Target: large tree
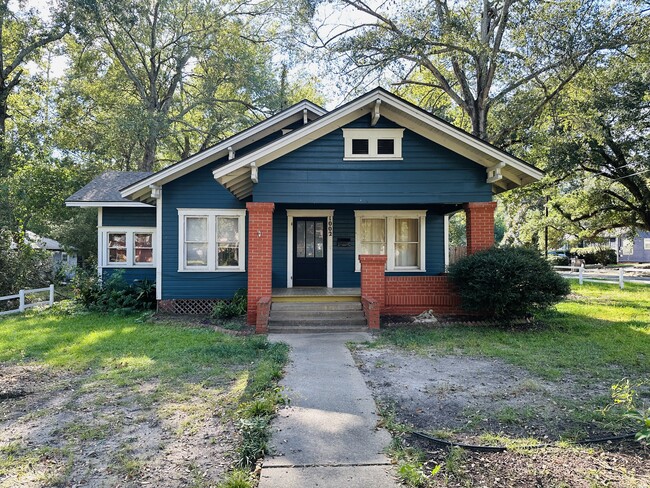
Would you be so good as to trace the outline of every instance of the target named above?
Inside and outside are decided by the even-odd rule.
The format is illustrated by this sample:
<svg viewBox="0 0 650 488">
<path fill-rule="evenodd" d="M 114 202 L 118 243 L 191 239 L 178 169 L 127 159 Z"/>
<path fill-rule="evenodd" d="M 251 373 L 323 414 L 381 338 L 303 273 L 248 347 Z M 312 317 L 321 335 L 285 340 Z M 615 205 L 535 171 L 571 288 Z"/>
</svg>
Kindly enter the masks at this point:
<svg viewBox="0 0 650 488">
<path fill-rule="evenodd" d="M 407 0 L 400 2 L 373 2 L 362 0 L 333 0 L 332 11 L 340 8 L 356 11 L 358 21 L 332 29 L 319 23 L 318 6 L 326 2 L 317 2 L 313 24 L 316 43 L 341 61 L 344 73 L 361 83 L 370 75 L 374 81 L 379 76 L 399 87 L 417 87 L 421 105 L 434 100 L 457 107 L 465 115 L 467 128 L 478 137 L 504 147 L 510 144 L 519 129 L 529 127 L 552 100 L 590 63 L 600 57 L 639 41 L 640 9 L 635 1 L 609 2 L 590 0 L 552 2 L 545 0 Z M 349 17 L 338 14 L 337 19 Z"/>
<path fill-rule="evenodd" d="M 113 108 L 116 118 L 110 121 L 119 136 L 114 142 L 121 146 L 121 158 L 129 159 L 135 156 L 138 170 L 151 170 L 160 158 L 172 160 L 183 157 L 209 144 L 217 134 L 222 134 L 224 125 L 232 125 L 234 116 L 220 124 L 220 118 L 257 108 L 257 95 L 264 99 L 267 80 L 272 77 L 269 60 L 272 55 L 265 44 L 252 42 L 254 28 L 258 28 L 265 10 L 262 2 L 230 3 L 217 0 L 159 0 L 147 2 L 79 0 L 84 15 L 74 59 L 76 73 L 71 77 L 66 109 L 78 112 L 79 122 L 93 127 L 92 118 L 103 117 L 108 119 Z M 165 149 L 172 149 L 172 153 L 161 157 L 161 143 L 171 135 L 173 139 Z M 205 111 L 215 111 L 220 108 L 221 114 L 208 120 L 200 115 Z M 82 109 L 85 104 L 107 110 L 84 114 Z M 94 80 L 88 76 L 94 69 L 96 73 Z"/>
<path fill-rule="evenodd" d="M 28 6 L 22 1 L 0 0 L 0 148 L 2 152 L 0 167 L 0 175 L 6 174 L 12 154 L 7 153 L 6 143 L 7 121 L 12 116 L 10 106 L 11 98 L 16 92 L 20 83 L 24 80 L 28 63 L 40 60 L 44 48 L 60 40 L 70 31 L 71 17 L 69 8 L 63 1 L 51 2 L 49 19 L 44 19 L 37 9 Z"/>
</svg>

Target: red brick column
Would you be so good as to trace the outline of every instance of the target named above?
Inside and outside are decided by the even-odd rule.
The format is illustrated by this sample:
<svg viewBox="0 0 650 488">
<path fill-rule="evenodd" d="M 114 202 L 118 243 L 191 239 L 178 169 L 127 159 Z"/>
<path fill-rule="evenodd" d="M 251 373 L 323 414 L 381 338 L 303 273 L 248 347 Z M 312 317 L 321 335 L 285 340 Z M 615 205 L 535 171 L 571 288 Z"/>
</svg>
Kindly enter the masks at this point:
<svg viewBox="0 0 650 488">
<path fill-rule="evenodd" d="M 256 325 L 257 319 L 257 306 L 261 297 L 270 297 L 272 292 L 272 230 L 274 203 L 248 202 L 246 206 L 248 211 L 248 304 L 247 321 L 249 325 Z"/>
<path fill-rule="evenodd" d="M 496 202 L 472 202 L 464 204 L 466 218 L 467 254 L 472 254 L 478 251 L 490 248 L 494 245 L 494 213 L 496 206 Z"/>
<path fill-rule="evenodd" d="M 385 267 L 387 256 L 383 255 L 360 255 L 359 260 L 361 264 L 361 294 L 363 298 L 372 299 L 377 302 L 380 311 L 385 305 Z"/>
</svg>

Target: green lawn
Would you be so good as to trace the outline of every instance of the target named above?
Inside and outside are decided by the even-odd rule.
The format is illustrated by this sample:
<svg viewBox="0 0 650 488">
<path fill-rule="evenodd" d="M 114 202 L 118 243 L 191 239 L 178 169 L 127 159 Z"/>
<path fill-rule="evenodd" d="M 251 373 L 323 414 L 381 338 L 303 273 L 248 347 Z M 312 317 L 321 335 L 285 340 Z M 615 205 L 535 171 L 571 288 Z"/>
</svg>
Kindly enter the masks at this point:
<svg viewBox="0 0 650 488">
<path fill-rule="evenodd" d="M 539 327 L 508 328 L 455 326 L 428 328 L 401 328 L 385 330 L 378 342 L 379 345 L 389 343 L 413 350 L 428 351 L 432 350 L 445 354 L 458 353 L 499 358 L 524 368 L 547 379 L 556 380 L 568 372 L 585 381 L 598 380 L 617 381 L 624 377 L 634 380 L 650 380 L 650 286 L 627 284 L 623 291 L 615 285 L 591 283 L 580 285 L 572 283 L 572 296 L 552 310 L 538 315 Z"/>
<path fill-rule="evenodd" d="M 7 376 L 11 371 L 28 395 L 0 403 L 4 415 L 0 422 L 0 485 L 64 486 L 74 479 L 90 486 L 100 481 L 115 484 L 144 477 L 155 486 L 179 472 L 180 482 L 196 486 L 213 486 L 222 479 L 228 467 L 255 456 L 263 449 L 268 419 L 278 401 L 282 401 L 275 386 L 287 358 L 287 346 L 269 343 L 264 337 L 233 337 L 207 328 L 141 321 L 138 316 L 118 316 L 93 313 L 65 313 L 55 310 L 0 318 L 0 365 Z M 236 432 L 241 418 L 258 418 L 256 431 L 241 438 Z M 0 384 L 0 390 L 17 386 Z"/>
</svg>

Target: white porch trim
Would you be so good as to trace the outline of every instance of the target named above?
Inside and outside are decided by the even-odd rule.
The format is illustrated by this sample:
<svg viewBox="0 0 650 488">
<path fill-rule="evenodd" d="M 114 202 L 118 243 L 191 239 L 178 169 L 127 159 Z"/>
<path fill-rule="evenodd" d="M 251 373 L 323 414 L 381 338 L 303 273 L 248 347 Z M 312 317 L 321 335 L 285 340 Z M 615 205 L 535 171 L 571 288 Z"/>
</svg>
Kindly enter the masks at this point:
<svg viewBox="0 0 650 488">
<path fill-rule="evenodd" d="M 311 209 L 307 210 L 293 209 L 287 209 L 287 288 L 293 288 L 293 221 L 295 217 L 323 217 L 327 218 L 327 226 L 326 230 L 327 236 L 327 288 L 333 288 L 333 219 L 334 209 Z"/>
</svg>

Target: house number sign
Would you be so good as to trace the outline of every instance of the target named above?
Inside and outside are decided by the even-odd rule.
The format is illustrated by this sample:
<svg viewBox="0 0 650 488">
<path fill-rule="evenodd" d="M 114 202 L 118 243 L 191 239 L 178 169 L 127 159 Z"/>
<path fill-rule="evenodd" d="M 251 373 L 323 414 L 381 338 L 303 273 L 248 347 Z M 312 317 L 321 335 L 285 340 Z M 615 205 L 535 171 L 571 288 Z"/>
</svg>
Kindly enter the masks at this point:
<svg viewBox="0 0 650 488">
<path fill-rule="evenodd" d="M 331 216 L 328 216 L 327 228 L 328 230 L 328 236 L 333 236 L 333 220 Z"/>
</svg>

